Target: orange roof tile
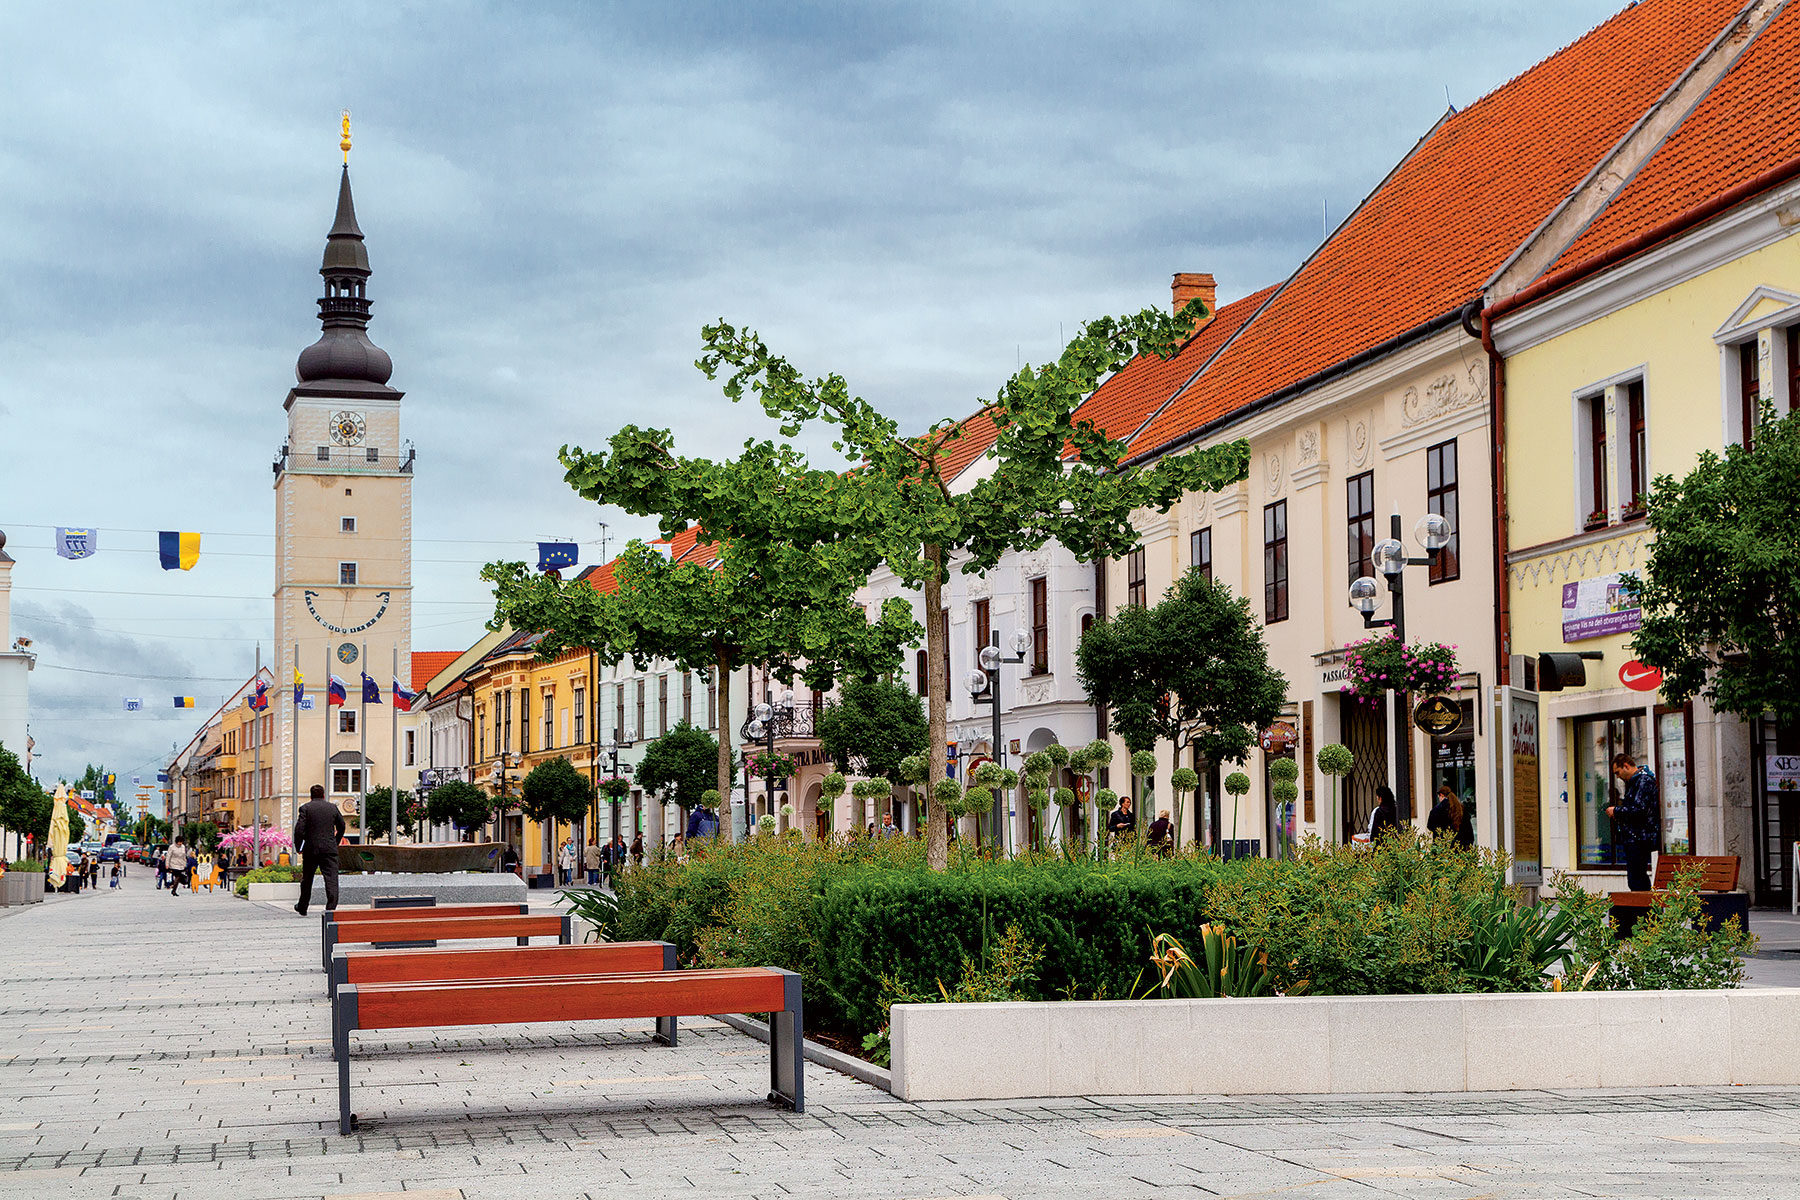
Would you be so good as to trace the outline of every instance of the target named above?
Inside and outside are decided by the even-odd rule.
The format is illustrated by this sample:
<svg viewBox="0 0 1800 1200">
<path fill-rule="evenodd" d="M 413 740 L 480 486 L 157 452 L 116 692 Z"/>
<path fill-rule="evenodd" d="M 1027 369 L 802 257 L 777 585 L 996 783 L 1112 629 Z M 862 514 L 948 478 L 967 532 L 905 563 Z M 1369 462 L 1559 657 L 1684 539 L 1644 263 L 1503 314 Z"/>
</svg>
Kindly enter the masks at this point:
<svg viewBox="0 0 1800 1200">
<path fill-rule="evenodd" d="M 1129 437 L 1224 346 L 1276 290 L 1278 285 L 1271 285 L 1239 300 L 1224 305 L 1167 361 L 1151 355 L 1137 357 L 1102 383 L 1074 414 L 1075 421 L 1090 421 L 1102 434 L 1115 439 Z"/>
<path fill-rule="evenodd" d="M 1775 17 L 1700 103 L 1546 274 L 1582 265 L 1656 226 L 1800 153 L 1800 7 L 1790 5 Z"/>
<path fill-rule="evenodd" d="M 1489 277 L 1714 39 L 1744 0 L 1640 0 L 1575 42 L 1434 127 L 1264 307 L 1234 343 L 1132 441 L 1134 457 L 1152 452 L 1208 423 L 1448 315 L 1478 295 Z"/>
<path fill-rule="evenodd" d="M 427 652 L 413 651 L 411 655 L 411 681 L 408 686 L 412 690 L 422 690 L 427 683 L 460 655 L 462 651 L 437 651 Z"/>
</svg>

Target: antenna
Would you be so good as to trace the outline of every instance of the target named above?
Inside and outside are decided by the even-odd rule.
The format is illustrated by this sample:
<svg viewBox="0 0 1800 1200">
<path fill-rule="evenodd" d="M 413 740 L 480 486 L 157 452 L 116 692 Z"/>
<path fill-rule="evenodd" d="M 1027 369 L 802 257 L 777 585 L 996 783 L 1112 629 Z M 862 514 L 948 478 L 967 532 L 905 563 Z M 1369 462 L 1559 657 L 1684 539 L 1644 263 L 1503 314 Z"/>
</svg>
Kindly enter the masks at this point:
<svg viewBox="0 0 1800 1200">
<path fill-rule="evenodd" d="M 1446 105 L 1450 112 L 1454 113 L 1458 111 L 1451 98 L 1451 94 L 1447 82 L 1445 85 Z"/>
<path fill-rule="evenodd" d="M 609 527 L 607 522 L 597 521 L 600 532 L 599 542 L 600 546 L 600 562 L 604 563 L 608 560 L 607 553 L 608 533 Z"/>
<path fill-rule="evenodd" d="M 1322 241 L 1328 238 L 1330 230 L 1328 214 L 1328 199 L 1322 202 Z"/>
</svg>

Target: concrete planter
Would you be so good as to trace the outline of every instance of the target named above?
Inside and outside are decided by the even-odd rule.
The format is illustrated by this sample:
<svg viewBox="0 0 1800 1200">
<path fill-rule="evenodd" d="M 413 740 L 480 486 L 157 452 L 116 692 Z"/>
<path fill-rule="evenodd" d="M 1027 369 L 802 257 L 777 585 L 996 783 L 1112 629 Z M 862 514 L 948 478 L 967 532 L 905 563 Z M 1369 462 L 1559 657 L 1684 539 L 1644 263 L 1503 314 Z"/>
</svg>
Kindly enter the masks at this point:
<svg viewBox="0 0 1800 1200">
<path fill-rule="evenodd" d="M 296 882 L 252 882 L 247 887 L 247 899 L 253 901 L 274 901 L 297 902 L 300 894 L 300 884 Z M 315 880 L 315 892 L 321 892 L 321 885 Z"/>
<path fill-rule="evenodd" d="M 9 871 L 0 879 L 0 907 L 42 903 L 44 898 L 45 874 L 41 872 Z"/>
<path fill-rule="evenodd" d="M 1292 1094 L 1736 1085 L 1800 1085 L 1800 988 L 1699 991 L 1029 1003 L 895 1005 L 891 1011 L 893 1093 L 908 1101 L 1120 1095 Z"/>
</svg>

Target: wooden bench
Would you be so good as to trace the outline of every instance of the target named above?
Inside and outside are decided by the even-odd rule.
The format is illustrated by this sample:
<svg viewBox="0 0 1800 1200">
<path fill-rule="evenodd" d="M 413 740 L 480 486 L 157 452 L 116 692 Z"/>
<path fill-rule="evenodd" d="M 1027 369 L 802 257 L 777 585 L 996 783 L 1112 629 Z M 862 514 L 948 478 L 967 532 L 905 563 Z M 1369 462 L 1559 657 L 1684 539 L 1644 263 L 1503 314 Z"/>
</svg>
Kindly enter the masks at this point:
<svg viewBox="0 0 1800 1200">
<path fill-rule="evenodd" d="M 341 985 L 333 1005 L 333 1053 L 339 1067 L 340 1133 L 348 1136 L 360 1123 L 350 1108 L 350 1033 L 360 1030 L 408 1029 L 656 1017 L 656 1040 L 675 1045 L 676 1018 L 726 1012 L 770 1012 L 771 1086 L 768 1099 L 804 1111 L 801 977 L 785 969 L 761 967 L 474 981 L 447 981 Z"/>
<path fill-rule="evenodd" d="M 1704 920 L 1714 927 L 1733 916 L 1738 916 L 1741 929 L 1748 929 L 1748 895 L 1736 891 L 1741 861 L 1738 855 L 1680 855 L 1658 854 L 1650 891 L 1620 891 L 1610 893 L 1614 918 L 1621 936 L 1628 935 L 1658 897 L 1667 895 L 1677 876 L 1698 867 L 1701 871 L 1699 890 Z"/>
<path fill-rule="evenodd" d="M 572 943 L 573 917 L 569 914 L 449 916 L 420 919 L 410 914 L 432 911 L 427 909 L 394 911 L 407 912 L 408 916 L 331 923 L 322 929 L 327 976 L 334 947 L 348 944 L 399 943 L 427 940 L 452 941 L 513 937 L 519 946 L 526 946 L 532 936 L 556 936 L 562 944 Z"/>
<path fill-rule="evenodd" d="M 478 948 L 449 948 L 418 950 L 354 950 L 341 947 L 334 956 L 328 980 L 328 994 L 333 997 L 342 985 L 458 980 L 462 981 L 633 972 L 673 971 L 677 968 L 675 948 L 672 943 L 647 941 Z"/>
<path fill-rule="evenodd" d="M 356 906 L 327 910 L 321 914 L 322 966 L 329 973 L 331 958 L 331 927 L 337 924 L 400 919 L 413 920 L 438 920 L 478 916 L 529 915 L 529 905 L 522 902 L 484 903 L 395 908 L 391 907 Z"/>
</svg>

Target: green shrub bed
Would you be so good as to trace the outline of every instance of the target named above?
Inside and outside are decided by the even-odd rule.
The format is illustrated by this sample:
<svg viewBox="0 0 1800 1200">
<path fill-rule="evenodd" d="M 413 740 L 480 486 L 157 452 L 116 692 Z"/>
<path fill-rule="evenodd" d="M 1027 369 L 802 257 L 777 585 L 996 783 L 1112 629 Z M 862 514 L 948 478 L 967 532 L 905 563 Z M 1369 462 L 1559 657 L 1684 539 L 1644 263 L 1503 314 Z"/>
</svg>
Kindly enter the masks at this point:
<svg viewBox="0 0 1800 1200">
<path fill-rule="evenodd" d="M 239 878 L 234 885 L 234 893 L 241 898 L 247 898 L 249 885 L 253 883 L 267 883 L 298 882 L 302 875 L 299 867 L 275 865 L 257 868 L 246 873 Z"/>
</svg>

